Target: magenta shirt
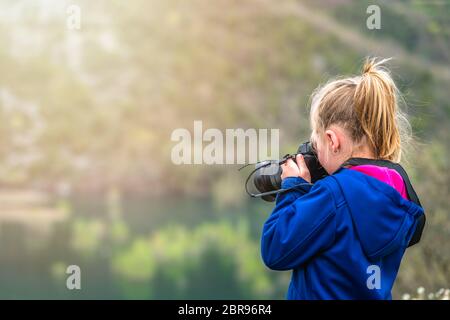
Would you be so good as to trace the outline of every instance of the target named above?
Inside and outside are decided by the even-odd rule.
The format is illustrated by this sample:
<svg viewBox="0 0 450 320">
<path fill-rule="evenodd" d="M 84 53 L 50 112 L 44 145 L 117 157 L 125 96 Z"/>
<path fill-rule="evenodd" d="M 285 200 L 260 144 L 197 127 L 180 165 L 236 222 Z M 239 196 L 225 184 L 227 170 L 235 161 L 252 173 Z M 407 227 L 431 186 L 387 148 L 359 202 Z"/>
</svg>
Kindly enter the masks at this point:
<svg viewBox="0 0 450 320">
<path fill-rule="evenodd" d="M 408 198 L 404 182 L 400 174 L 393 169 L 390 169 L 385 167 L 381 167 L 373 165 L 359 165 L 357 166 L 353 166 L 349 168 L 349 169 L 358 171 L 373 177 L 389 185 L 395 189 L 401 194 L 403 198 L 408 199 Z"/>
</svg>

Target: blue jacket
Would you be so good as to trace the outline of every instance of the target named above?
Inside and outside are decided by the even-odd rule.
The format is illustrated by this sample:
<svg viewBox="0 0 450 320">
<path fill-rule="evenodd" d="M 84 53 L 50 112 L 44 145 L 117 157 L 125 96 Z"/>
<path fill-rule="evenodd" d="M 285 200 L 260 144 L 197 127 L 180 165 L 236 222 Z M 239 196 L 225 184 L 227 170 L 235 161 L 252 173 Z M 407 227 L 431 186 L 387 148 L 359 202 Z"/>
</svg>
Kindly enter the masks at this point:
<svg viewBox="0 0 450 320">
<path fill-rule="evenodd" d="M 282 183 L 282 188 L 288 188 L 302 184 L 294 190 L 278 194 L 275 208 L 263 227 L 261 243 L 261 252 L 264 263 L 270 268 L 276 270 L 293 270 L 287 295 L 287 299 L 391 299 L 391 290 L 399 268 L 402 257 L 417 225 L 417 218 L 424 213 L 422 208 L 414 203 L 403 198 L 394 188 L 379 180 L 358 171 L 342 168 L 332 175 L 320 180 L 313 185 L 307 185 L 306 181 L 300 178 L 285 178 Z"/>
</svg>

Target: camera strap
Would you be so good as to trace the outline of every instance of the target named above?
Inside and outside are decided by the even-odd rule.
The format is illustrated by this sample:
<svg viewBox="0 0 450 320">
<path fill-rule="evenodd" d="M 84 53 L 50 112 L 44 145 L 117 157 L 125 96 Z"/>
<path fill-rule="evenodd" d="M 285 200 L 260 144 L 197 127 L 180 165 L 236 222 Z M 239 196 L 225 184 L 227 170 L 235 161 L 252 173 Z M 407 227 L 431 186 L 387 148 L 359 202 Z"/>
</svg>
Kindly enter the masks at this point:
<svg viewBox="0 0 450 320">
<path fill-rule="evenodd" d="M 402 178 L 404 182 L 409 200 L 422 207 L 419 198 L 416 193 L 405 170 L 400 164 L 392 162 L 388 160 L 373 159 L 363 158 L 350 158 L 341 165 L 341 167 L 349 166 L 368 165 L 373 165 L 382 167 L 386 167 L 394 170 L 399 173 Z M 419 217 L 419 219 L 415 231 L 407 247 L 409 247 L 419 242 L 425 225 L 426 220 L 425 213 Z"/>
</svg>

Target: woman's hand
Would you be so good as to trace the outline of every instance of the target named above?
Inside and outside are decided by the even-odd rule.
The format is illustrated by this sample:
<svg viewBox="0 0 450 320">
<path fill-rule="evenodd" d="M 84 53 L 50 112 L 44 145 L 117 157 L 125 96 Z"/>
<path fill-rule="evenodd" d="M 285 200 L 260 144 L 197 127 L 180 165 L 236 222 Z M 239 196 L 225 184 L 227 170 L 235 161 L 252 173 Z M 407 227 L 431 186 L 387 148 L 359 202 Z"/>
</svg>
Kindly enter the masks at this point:
<svg viewBox="0 0 450 320">
<path fill-rule="evenodd" d="M 311 178 L 309 170 L 306 165 L 303 155 L 299 154 L 296 157 L 296 164 L 292 159 L 288 159 L 285 163 L 281 165 L 282 170 L 282 174 L 281 177 L 283 180 L 288 177 L 300 177 L 307 181 L 307 182 L 311 182 Z"/>
</svg>

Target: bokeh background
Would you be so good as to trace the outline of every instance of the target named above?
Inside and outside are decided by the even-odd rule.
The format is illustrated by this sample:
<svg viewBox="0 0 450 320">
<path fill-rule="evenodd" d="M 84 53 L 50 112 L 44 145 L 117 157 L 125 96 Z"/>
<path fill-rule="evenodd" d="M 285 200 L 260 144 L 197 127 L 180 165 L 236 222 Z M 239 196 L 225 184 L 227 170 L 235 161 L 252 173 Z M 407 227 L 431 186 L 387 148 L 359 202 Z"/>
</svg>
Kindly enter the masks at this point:
<svg viewBox="0 0 450 320">
<path fill-rule="evenodd" d="M 309 137 L 308 100 L 313 89 L 331 77 L 358 73 L 365 56 L 395 57 L 389 67 L 403 94 L 416 141 L 403 161 L 427 212 L 428 222 L 421 243 L 407 250 L 393 292 L 394 298 L 401 299 L 405 293 L 418 298 L 435 298 L 440 289 L 450 287 L 449 157 L 450 153 L 450 1 L 270 0 L 136 0 L 126 1 L 0 0 L 0 298 L 115 299 L 181 299 L 185 298 L 284 299 L 290 273 L 267 270 L 260 257 L 259 244 L 261 228 L 274 205 L 245 197 L 243 186 L 244 178 L 235 165 L 173 165 L 170 158 L 172 146 L 171 133 L 176 128 L 193 129 L 193 120 L 202 120 L 205 128 L 280 128 L 280 153 L 292 152 Z M 80 266 L 82 290 L 66 289 L 66 267 L 72 264 Z M 366 9 L 372 3 L 381 7 L 381 30 L 368 30 Z M 81 10 L 81 29 L 67 28 L 68 5 L 78 5 Z"/>
</svg>

